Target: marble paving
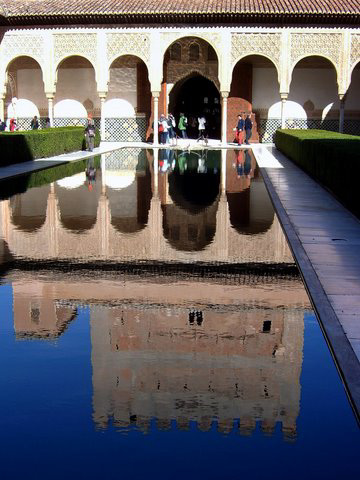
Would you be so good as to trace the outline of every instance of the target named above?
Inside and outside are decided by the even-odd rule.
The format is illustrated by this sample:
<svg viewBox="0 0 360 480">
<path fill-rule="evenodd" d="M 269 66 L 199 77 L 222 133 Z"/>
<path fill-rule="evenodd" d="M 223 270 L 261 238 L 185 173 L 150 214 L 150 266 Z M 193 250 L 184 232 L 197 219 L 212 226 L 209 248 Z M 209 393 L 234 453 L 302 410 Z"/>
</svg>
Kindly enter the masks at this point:
<svg viewBox="0 0 360 480">
<path fill-rule="evenodd" d="M 345 208 L 327 191 L 272 146 L 253 145 L 253 151 L 261 170 L 269 193 L 301 273 L 310 298 L 343 381 L 347 388 L 347 392 L 358 419 L 360 410 L 360 221 Z"/>
</svg>

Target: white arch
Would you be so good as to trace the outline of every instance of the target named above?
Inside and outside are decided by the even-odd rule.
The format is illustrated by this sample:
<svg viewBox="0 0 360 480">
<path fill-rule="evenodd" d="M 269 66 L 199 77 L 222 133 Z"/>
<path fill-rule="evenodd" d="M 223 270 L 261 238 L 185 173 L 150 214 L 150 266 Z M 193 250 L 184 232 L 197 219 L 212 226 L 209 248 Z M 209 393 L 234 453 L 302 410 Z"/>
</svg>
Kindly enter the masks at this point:
<svg viewBox="0 0 360 480">
<path fill-rule="evenodd" d="M 57 83 L 57 77 L 59 68 L 62 62 L 63 62 L 69 58 L 74 57 L 80 57 L 84 59 L 89 61 L 95 73 L 95 81 L 97 85 L 98 83 L 98 79 L 100 78 L 99 73 L 91 58 L 90 59 L 87 55 L 81 54 L 74 53 L 70 54 L 66 54 L 58 60 L 58 61 L 54 67 L 54 73 L 53 78 L 55 79 L 55 83 Z"/>
<path fill-rule="evenodd" d="M 299 62 L 305 58 L 316 57 L 322 58 L 330 62 L 330 64 L 334 67 L 336 75 L 336 81 L 338 85 L 339 74 L 337 66 L 329 57 L 323 54 L 315 53 L 309 54 L 307 53 L 297 59 L 292 65 L 289 70 L 288 90 L 290 90 L 291 81 L 292 81 L 293 72 Z"/>
<path fill-rule="evenodd" d="M 277 65 L 275 61 L 270 56 L 263 53 L 258 52 L 254 51 L 255 52 L 247 53 L 239 57 L 233 62 L 231 66 L 230 79 L 230 84 L 231 84 L 233 76 L 233 71 L 236 65 L 242 60 L 247 57 L 254 56 L 260 56 L 265 58 L 269 60 L 273 65 L 277 73 L 277 75 L 279 86 L 281 81 L 280 74 L 280 70 Z"/>
<path fill-rule="evenodd" d="M 5 74 L 5 79 L 4 79 L 6 82 L 6 76 L 9 69 L 10 64 L 20 58 L 25 57 L 29 58 L 35 61 L 38 65 L 41 71 L 43 83 L 45 87 L 45 70 L 44 66 L 40 60 L 36 58 L 36 56 L 25 54 L 18 54 L 13 57 L 10 59 L 6 61 L 8 62 L 4 64 L 5 66 L 4 70 Z"/>
</svg>

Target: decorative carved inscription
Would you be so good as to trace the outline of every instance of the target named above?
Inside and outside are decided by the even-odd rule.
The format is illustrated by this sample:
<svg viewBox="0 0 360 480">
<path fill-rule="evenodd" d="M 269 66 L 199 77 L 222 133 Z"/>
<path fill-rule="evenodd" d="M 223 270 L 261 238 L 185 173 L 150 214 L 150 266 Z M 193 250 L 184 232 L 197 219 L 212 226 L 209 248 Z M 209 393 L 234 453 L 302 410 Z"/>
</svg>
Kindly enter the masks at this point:
<svg viewBox="0 0 360 480">
<path fill-rule="evenodd" d="M 63 33 L 59 34 L 54 34 L 54 59 L 56 64 L 61 59 L 67 56 L 74 55 L 84 56 L 95 64 L 97 57 L 97 38 L 96 33 Z"/>
<path fill-rule="evenodd" d="M 44 60 L 44 44 L 43 37 L 38 34 L 29 34 L 19 33 L 17 34 L 6 34 L 2 43 L 2 58 L 8 61 L 15 57 L 23 55 L 31 57 L 38 61 L 41 64 Z"/>
<path fill-rule="evenodd" d="M 360 61 L 360 35 L 355 34 L 351 36 L 351 51 L 350 58 L 351 66 L 352 66 Z"/>
<path fill-rule="evenodd" d="M 280 63 L 280 49 L 281 35 L 276 33 L 233 33 L 231 39 L 231 58 L 233 63 L 239 59 L 247 55 L 253 55 L 257 54 L 264 55 L 272 60 L 277 67 Z"/>
<path fill-rule="evenodd" d="M 341 33 L 298 33 L 294 34 L 291 34 L 291 62 L 293 66 L 302 58 L 306 55 L 307 56 L 315 55 L 324 56 L 332 60 L 338 68 L 340 64 L 342 42 L 342 37 Z"/>
<path fill-rule="evenodd" d="M 141 58 L 145 61 L 148 61 L 150 57 L 150 42 L 148 34 L 138 33 L 111 33 L 107 35 L 107 56 L 108 62 L 118 56 L 125 54 L 132 54 L 137 56 Z"/>
</svg>

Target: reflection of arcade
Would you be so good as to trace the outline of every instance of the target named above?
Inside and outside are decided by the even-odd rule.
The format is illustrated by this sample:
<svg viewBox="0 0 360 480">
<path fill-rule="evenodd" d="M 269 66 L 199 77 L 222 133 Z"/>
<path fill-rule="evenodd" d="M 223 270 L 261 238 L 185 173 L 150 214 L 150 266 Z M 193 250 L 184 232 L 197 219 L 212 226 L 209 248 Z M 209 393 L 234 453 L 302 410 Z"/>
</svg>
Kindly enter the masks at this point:
<svg viewBox="0 0 360 480">
<path fill-rule="evenodd" d="M 99 282 L 67 275 L 64 279 L 47 274 L 41 283 L 30 274 L 22 274 L 21 279 L 13 278 L 15 330 L 17 334 L 48 338 L 48 332 L 60 334 L 66 321 L 55 314 L 63 308 L 69 322 L 78 305 L 91 304 L 90 310 L 93 380 L 93 418 L 98 427 L 105 428 L 111 420 L 117 427 L 127 427 L 135 423 L 139 429 L 146 431 L 152 419 L 157 418 L 157 428 L 169 428 L 172 420 L 176 422 L 178 428 L 187 429 L 190 421 L 196 421 L 199 429 L 208 430 L 215 421 L 220 432 L 228 432 L 235 426 L 242 433 L 251 433 L 259 420 L 263 433 L 271 433 L 279 421 L 285 436 L 295 436 L 299 411 L 303 340 L 303 315 L 309 304 L 300 280 L 293 278 L 279 282 L 276 278 L 268 278 L 265 285 L 229 283 L 225 292 L 223 285 L 215 280 L 190 280 L 185 283 L 181 279 L 161 277 L 141 281 L 127 276 L 120 290 L 117 279 L 104 278 Z M 201 312 L 201 320 L 189 323 L 189 311 Z M 283 294 L 284 288 L 287 293 L 285 306 Z"/>
<path fill-rule="evenodd" d="M 243 161 L 237 152 L 234 162 L 234 151 L 175 151 L 169 149 L 150 151 L 135 149 L 120 149 L 101 160 L 101 170 L 97 169 L 95 182 L 91 192 L 86 188 L 86 172 L 63 178 L 43 187 L 33 188 L 0 202 L 0 234 L 14 257 L 45 259 L 49 258 L 93 260 L 159 260 L 195 262 L 292 262 L 292 258 L 253 158 L 248 151 L 243 154 L 244 169 L 251 165 L 250 173 L 239 178 L 235 161 Z"/>
<path fill-rule="evenodd" d="M 256 162 L 249 149 L 240 149 L 234 151 L 234 160 L 231 167 L 229 161 L 227 164 L 227 199 L 229 207 L 230 219 L 231 224 L 239 233 L 256 234 L 267 231 L 270 227 L 274 219 L 274 212 L 264 184 L 262 181 Z M 253 201 L 256 196 L 257 201 Z"/>
<path fill-rule="evenodd" d="M 207 150 L 190 152 L 176 152 L 172 171 L 167 180 L 168 194 L 162 203 L 163 219 L 163 230 L 165 238 L 176 248 L 186 251 L 198 251 L 203 249 L 213 240 L 216 230 L 216 216 L 218 205 L 220 178 L 220 160 L 212 151 L 208 154 Z M 161 188 L 160 195 L 165 191 Z"/>
</svg>

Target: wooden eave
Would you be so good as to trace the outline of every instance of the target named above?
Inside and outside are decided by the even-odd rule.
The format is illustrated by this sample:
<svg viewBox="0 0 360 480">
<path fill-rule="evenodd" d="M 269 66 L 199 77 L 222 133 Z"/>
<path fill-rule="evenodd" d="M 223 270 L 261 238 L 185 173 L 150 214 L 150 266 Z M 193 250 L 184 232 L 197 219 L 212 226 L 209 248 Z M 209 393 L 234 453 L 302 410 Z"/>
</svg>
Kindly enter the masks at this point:
<svg viewBox="0 0 360 480">
<path fill-rule="evenodd" d="M 223 25 L 235 24 L 244 25 L 276 25 L 281 26 L 312 25 L 347 26 L 360 25 L 360 13 L 285 13 L 265 13 L 261 12 L 247 13 L 223 13 L 219 12 L 205 13 L 174 13 L 170 12 L 156 13 L 130 13 L 81 13 L 56 15 L 52 14 L 36 15 L 0 16 L 0 26 L 35 26 L 88 25 L 102 25 L 107 24 L 129 26 L 146 25 L 150 26 L 173 25 L 194 25 L 198 24 Z"/>
</svg>

